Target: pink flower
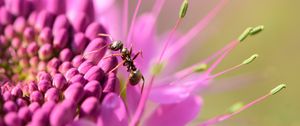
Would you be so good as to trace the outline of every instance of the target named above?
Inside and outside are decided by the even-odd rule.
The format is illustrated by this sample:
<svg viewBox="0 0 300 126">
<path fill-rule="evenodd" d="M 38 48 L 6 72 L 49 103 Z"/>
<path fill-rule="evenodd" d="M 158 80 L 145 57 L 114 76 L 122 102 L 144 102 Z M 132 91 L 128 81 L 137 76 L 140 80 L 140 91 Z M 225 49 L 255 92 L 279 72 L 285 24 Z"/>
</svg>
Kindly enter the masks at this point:
<svg viewBox="0 0 300 126">
<path fill-rule="evenodd" d="M 0 0 L 0 85 L 0 102 L 4 104 L 0 112 L 0 125 L 29 125 L 78 126 L 83 125 L 92 126 L 96 125 L 115 126 L 137 125 L 158 126 L 170 125 L 175 126 L 183 126 L 194 120 L 201 110 L 203 104 L 202 97 L 195 94 L 207 87 L 214 78 L 236 69 L 253 61 L 259 55 L 255 54 L 243 62 L 229 69 L 213 74 L 214 70 L 226 56 L 233 49 L 247 38 L 256 34 L 262 30 L 263 26 L 252 27 L 245 30 L 238 39 L 234 39 L 222 49 L 206 59 L 194 65 L 179 71 L 172 70 L 180 61 L 180 55 L 176 55 L 185 46 L 190 43 L 193 38 L 203 30 L 227 2 L 227 0 L 220 0 L 209 13 L 185 34 L 179 34 L 178 31 L 187 13 L 189 1 L 183 0 L 177 21 L 172 22 L 175 26 L 165 35 L 159 35 L 156 31 L 157 19 L 166 0 L 156 0 L 151 11 L 141 14 L 139 12 L 143 0 L 138 1 L 129 24 L 128 0 L 122 2 L 123 8 L 114 0 Z M 234 112 L 215 117 L 200 125 L 212 125 L 229 118 L 247 108 L 280 91 L 286 85 L 281 85 L 266 95 Z M 154 105 L 149 107 L 148 100 Z M 116 46 L 110 43 L 119 42 Z M 122 81 L 122 77 L 128 78 Z M 123 69 L 122 65 L 128 67 Z M 143 90 L 144 82 L 146 88 Z"/>
</svg>

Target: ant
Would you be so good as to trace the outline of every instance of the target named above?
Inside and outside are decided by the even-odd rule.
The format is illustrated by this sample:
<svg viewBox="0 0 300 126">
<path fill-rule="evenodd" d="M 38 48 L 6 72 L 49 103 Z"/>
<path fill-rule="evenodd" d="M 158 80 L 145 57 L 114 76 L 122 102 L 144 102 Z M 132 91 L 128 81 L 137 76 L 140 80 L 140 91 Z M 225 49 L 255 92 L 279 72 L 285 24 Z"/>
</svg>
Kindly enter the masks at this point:
<svg viewBox="0 0 300 126">
<path fill-rule="evenodd" d="M 103 57 L 106 58 L 107 58 L 115 56 L 121 56 L 121 57 L 123 61 L 121 62 L 111 70 L 108 72 L 111 72 L 115 70 L 120 66 L 122 65 L 127 67 L 127 72 L 130 72 L 129 77 L 129 83 L 133 86 L 137 85 L 142 79 L 143 82 L 141 92 L 143 92 L 144 84 L 145 80 L 144 77 L 139 69 L 137 68 L 136 67 L 133 61 L 139 56 L 137 55 L 142 55 L 142 52 L 140 51 L 137 53 L 132 57 L 132 47 L 131 45 L 130 49 L 126 48 L 122 42 L 123 41 L 118 40 L 114 40 L 110 34 L 102 34 L 102 33 L 97 35 L 107 37 L 113 42 L 97 50 L 89 52 L 87 53 L 92 53 L 97 52 L 104 48 L 108 46 L 108 50 L 109 49 L 113 51 L 119 51 L 121 52 L 117 54 L 113 54 L 109 56 Z"/>
</svg>

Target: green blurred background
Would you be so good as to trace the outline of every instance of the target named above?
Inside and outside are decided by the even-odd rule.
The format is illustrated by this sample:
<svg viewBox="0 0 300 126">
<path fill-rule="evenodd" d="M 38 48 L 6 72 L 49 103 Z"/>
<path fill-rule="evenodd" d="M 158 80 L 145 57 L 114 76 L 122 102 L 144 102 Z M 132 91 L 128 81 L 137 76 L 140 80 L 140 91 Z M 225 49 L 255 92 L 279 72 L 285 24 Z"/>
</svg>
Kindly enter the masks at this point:
<svg viewBox="0 0 300 126">
<path fill-rule="evenodd" d="M 239 101 L 247 103 L 269 92 L 269 90 L 281 83 L 286 83 L 289 87 L 277 95 L 273 96 L 230 119 L 218 124 L 220 126 L 300 126 L 300 93 L 299 89 L 300 51 L 300 0 L 230 0 L 227 4 L 212 22 L 193 40 L 194 42 L 184 49 L 188 55 L 182 67 L 189 65 L 206 57 L 221 48 L 231 40 L 236 39 L 246 27 L 251 26 L 264 25 L 265 29 L 262 33 L 249 39 L 244 43 L 238 46 L 220 65 L 214 72 L 217 72 L 238 64 L 256 52 L 261 56 L 254 63 L 245 66 L 240 69 L 220 77 L 215 81 L 207 91 L 201 93 L 205 102 L 197 123 L 226 112 L 231 105 Z M 180 28 L 180 32 L 185 32 L 205 16 L 213 6 L 215 6 L 218 0 L 190 0 L 190 8 L 182 26 Z M 178 10 L 182 0 L 167 0 L 160 17 L 158 30 L 162 33 L 171 28 L 177 18 Z M 144 0 L 141 12 L 149 10 L 153 1 L 151 0 Z M 130 9 L 134 9 L 133 4 Z"/>
</svg>

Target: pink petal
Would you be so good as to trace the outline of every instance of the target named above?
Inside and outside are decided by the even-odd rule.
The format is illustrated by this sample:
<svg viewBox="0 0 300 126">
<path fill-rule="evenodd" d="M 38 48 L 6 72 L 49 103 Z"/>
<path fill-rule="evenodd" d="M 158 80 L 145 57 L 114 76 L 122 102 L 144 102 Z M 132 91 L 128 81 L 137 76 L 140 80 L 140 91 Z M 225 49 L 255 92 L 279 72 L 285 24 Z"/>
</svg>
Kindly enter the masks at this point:
<svg viewBox="0 0 300 126">
<path fill-rule="evenodd" d="M 151 61 L 158 51 L 156 47 L 157 46 L 155 40 L 156 42 L 156 18 L 154 14 L 150 13 L 145 13 L 147 14 L 144 14 L 139 17 L 138 18 L 134 26 L 132 40 L 132 42 L 128 42 L 128 43 L 132 43 L 134 46 L 133 45 L 134 52 L 136 52 L 140 50 L 142 50 L 143 58 L 138 58 L 134 61 L 137 63 L 141 63 L 139 64 L 138 64 L 142 71 L 148 71 L 148 68 L 151 64 L 150 60 Z"/>
<path fill-rule="evenodd" d="M 116 94 L 114 93 L 110 93 L 106 95 L 102 103 L 100 116 L 98 119 L 98 126 L 124 126 L 128 125 L 128 117 L 126 109 L 124 103 L 120 97 Z"/>
<path fill-rule="evenodd" d="M 85 119 L 80 119 L 78 120 L 77 120 L 67 125 L 68 126 L 95 126 L 97 125 L 93 122 L 89 120 Z"/>
<path fill-rule="evenodd" d="M 112 35 L 114 39 L 123 39 L 121 38 L 122 34 L 122 28 L 121 26 L 122 22 L 122 18 L 120 8 L 116 2 L 113 1 L 115 0 L 94 0 L 95 15 L 96 21 L 97 21 L 104 26 L 108 33 Z"/>
<path fill-rule="evenodd" d="M 113 6 L 114 3 L 115 5 L 115 0 L 93 0 L 94 5 L 96 13 L 97 12 L 98 13 L 102 13 L 106 11 L 111 7 Z"/>
<path fill-rule="evenodd" d="M 140 90 L 141 89 L 135 86 L 129 86 L 131 85 L 127 86 L 126 97 L 126 99 L 128 110 L 130 114 L 130 115 L 134 114 L 135 111 L 138 106 L 139 101 L 141 96 Z"/>
<path fill-rule="evenodd" d="M 158 106 L 146 121 L 146 126 L 182 126 L 186 125 L 191 121 L 196 118 L 196 117 L 200 111 L 200 110 L 202 106 L 202 100 L 200 97 L 196 96 L 190 96 L 185 100 L 181 102 L 172 104 L 165 104 Z"/>
<path fill-rule="evenodd" d="M 150 93 L 150 97 L 149 95 L 150 100 L 151 100 L 157 103 L 164 104 L 168 104 L 177 103 L 181 102 L 200 90 L 207 86 L 210 81 L 203 78 L 195 79 L 193 76 L 194 80 L 192 78 L 191 80 L 193 81 L 180 81 L 169 84 L 163 84 L 153 87 Z"/>
</svg>

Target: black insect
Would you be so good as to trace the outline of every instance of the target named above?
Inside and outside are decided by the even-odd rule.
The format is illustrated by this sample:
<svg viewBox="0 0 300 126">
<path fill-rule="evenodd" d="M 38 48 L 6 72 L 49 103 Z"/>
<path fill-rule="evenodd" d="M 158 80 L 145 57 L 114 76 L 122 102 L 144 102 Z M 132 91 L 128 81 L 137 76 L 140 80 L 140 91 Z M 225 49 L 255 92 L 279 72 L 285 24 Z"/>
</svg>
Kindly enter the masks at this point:
<svg viewBox="0 0 300 126">
<path fill-rule="evenodd" d="M 122 65 L 127 67 L 127 71 L 130 73 L 129 76 L 128 80 L 131 85 L 134 86 L 138 84 L 142 79 L 143 82 L 141 92 L 143 91 L 145 79 L 140 70 L 135 66 L 134 61 L 138 56 L 139 55 L 143 54 L 142 53 L 141 51 L 137 52 L 132 58 L 132 47 L 129 48 L 131 49 L 126 48 L 122 42 L 123 41 L 117 40 L 113 40 L 112 36 L 108 34 L 99 34 L 99 36 L 102 36 L 109 37 L 111 41 L 111 43 L 104 47 L 109 47 L 107 48 L 113 51 L 119 51 L 120 53 L 109 55 L 111 56 L 106 56 L 105 58 L 116 56 L 120 56 L 122 60 L 122 62 L 121 62 L 111 70 L 110 71 L 110 72 L 115 70 L 120 66 Z M 93 53 L 93 52 L 101 50 L 102 49 L 100 49 L 87 53 Z"/>
</svg>

